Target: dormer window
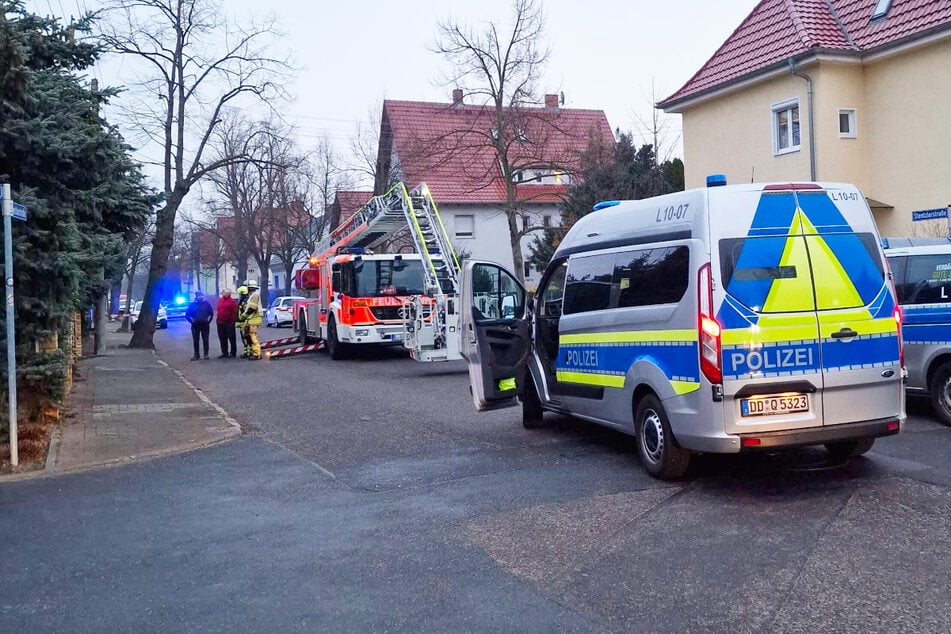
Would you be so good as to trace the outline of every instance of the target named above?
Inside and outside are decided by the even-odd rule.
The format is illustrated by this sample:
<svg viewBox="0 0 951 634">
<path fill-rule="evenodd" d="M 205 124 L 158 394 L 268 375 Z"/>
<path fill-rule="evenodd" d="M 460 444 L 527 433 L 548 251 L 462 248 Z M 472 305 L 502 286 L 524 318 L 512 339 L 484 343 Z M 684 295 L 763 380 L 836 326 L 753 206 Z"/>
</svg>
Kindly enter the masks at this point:
<svg viewBox="0 0 951 634">
<path fill-rule="evenodd" d="M 528 143 L 528 138 L 524 130 L 520 128 L 516 128 L 515 133 L 515 137 L 518 142 L 523 143 Z"/>
<path fill-rule="evenodd" d="M 499 131 L 497 128 L 493 128 L 490 130 L 490 134 L 493 140 L 494 141 L 498 141 L 499 137 Z"/>
<path fill-rule="evenodd" d="M 892 0 L 877 0 L 877 1 L 872 13 L 871 18 L 873 20 L 885 17 L 887 14 L 892 4 Z"/>
</svg>

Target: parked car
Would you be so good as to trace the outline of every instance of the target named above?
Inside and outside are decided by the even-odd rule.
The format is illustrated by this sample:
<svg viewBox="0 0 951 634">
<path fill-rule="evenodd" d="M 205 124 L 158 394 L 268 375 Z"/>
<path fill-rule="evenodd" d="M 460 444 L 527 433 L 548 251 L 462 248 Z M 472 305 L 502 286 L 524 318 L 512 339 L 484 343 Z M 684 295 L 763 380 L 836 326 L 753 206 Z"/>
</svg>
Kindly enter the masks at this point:
<svg viewBox="0 0 951 634">
<path fill-rule="evenodd" d="M 948 335 L 951 324 L 951 245 L 946 240 L 932 245 L 925 239 L 888 239 L 885 250 L 893 276 L 902 313 L 902 329 L 907 377 L 905 386 L 908 393 L 930 396 L 937 418 L 946 425 L 951 425 L 951 339 Z"/>
<path fill-rule="evenodd" d="M 160 329 L 166 329 L 168 326 L 168 318 L 166 310 L 163 306 L 160 305 L 157 313 L 156 326 Z M 143 301 L 136 301 L 130 312 L 130 326 L 134 325 L 141 311 Z"/>
<path fill-rule="evenodd" d="M 188 306 L 188 301 L 182 296 L 176 296 L 175 300 L 164 305 L 164 309 L 166 310 L 167 317 L 169 320 L 184 319 Z"/>
<path fill-rule="evenodd" d="M 280 327 L 286 325 L 291 325 L 293 321 L 293 302 L 296 300 L 302 300 L 306 298 L 295 296 L 281 296 L 274 299 L 270 307 L 266 310 L 264 322 L 267 327 Z"/>
</svg>

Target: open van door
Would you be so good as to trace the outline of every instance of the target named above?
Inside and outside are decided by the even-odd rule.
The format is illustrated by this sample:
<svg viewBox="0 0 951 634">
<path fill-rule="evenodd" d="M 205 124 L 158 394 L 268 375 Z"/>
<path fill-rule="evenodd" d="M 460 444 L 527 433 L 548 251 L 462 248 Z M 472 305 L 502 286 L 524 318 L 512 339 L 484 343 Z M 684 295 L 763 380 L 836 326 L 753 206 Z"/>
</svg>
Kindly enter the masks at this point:
<svg viewBox="0 0 951 634">
<path fill-rule="evenodd" d="M 490 262 L 467 261 L 463 267 L 461 296 L 462 332 L 461 350 L 468 363 L 471 393 L 477 410 L 482 411 L 515 406 L 522 387 L 519 383 L 522 377 L 530 348 L 529 325 L 525 310 L 526 291 L 513 275 L 501 266 Z"/>
</svg>

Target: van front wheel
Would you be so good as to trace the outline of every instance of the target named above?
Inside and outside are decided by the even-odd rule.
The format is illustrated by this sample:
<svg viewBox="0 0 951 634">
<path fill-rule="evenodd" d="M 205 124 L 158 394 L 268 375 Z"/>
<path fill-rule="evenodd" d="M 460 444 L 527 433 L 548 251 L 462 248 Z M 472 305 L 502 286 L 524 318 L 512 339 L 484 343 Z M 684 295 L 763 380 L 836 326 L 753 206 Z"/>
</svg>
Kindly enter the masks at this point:
<svg viewBox="0 0 951 634">
<path fill-rule="evenodd" d="M 951 425 L 951 362 L 945 362 L 935 372 L 931 383 L 930 390 L 931 399 L 934 411 L 939 421 L 947 425 Z"/>
<path fill-rule="evenodd" d="M 690 459 L 690 452 L 677 445 L 670 428 L 667 415 L 659 399 L 653 393 L 642 397 L 638 402 L 635 413 L 636 439 L 640 459 L 645 469 L 652 475 L 661 479 L 675 479 L 681 477 L 686 473 Z"/>
</svg>

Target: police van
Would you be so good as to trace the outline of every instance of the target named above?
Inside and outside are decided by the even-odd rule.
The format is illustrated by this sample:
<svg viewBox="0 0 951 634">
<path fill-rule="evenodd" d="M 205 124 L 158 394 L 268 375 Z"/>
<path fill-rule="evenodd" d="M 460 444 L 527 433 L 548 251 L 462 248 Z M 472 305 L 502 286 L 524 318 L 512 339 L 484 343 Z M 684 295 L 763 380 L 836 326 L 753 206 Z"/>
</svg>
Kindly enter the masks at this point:
<svg viewBox="0 0 951 634">
<path fill-rule="evenodd" d="M 634 434 L 641 462 L 650 474 L 669 479 L 684 475 L 693 452 L 735 453 L 741 451 L 821 444 L 842 458 L 870 450 L 875 438 L 898 433 L 905 417 L 899 311 L 873 217 L 863 195 L 853 185 L 824 183 L 727 185 L 720 175 L 708 179 L 708 187 L 643 200 L 604 202 L 578 221 L 561 241 L 531 300 L 513 274 L 494 262 L 466 261 L 461 288 L 462 350 L 468 362 L 472 397 L 479 411 L 522 404 L 523 425 L 531 429 L 541 424 L 544 410 L 567 414 Z"/>
<path fill-rule="evenodd" d="M 951 244 L 946 240 L 885 239 L 885 252 L 894 276 L 898 300 L 903 313 L 902 331 L 907 369 L 906 389 L 911 392 L 930 396 L 936 416 L 946 424 L 951 424 Z M 933 244 L 918 244 L 929 241 Z"/>
</svg>

